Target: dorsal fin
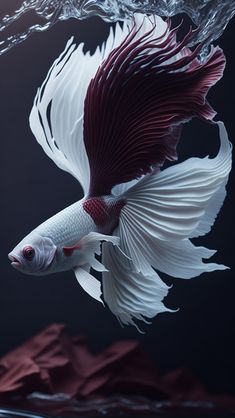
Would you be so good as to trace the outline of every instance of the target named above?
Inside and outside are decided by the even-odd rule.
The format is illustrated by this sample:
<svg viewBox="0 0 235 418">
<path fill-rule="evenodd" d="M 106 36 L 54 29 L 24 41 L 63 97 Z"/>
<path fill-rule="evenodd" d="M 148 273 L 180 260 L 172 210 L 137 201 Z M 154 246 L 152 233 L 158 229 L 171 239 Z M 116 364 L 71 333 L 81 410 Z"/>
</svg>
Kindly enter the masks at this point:
<svg viewBox="0 0 235 418">
<path fill-rule="evenodd" d="M 85 100 L 84 115 L 84 141 L 90 167 L 90 183 L 89 196 L 96 196 L 109 194 L 113 186 L 129 181 L 151 171 L 153 166 L 162 165 L 165 159 L 173 160 L 177 158 L 176 147 L 180 134 L 182 124 L 195 116 L 211 121 L 216 114 L 205 99 L 208 89 L 221 78 L 226 60 L 220 48 L 214 48 L 204 63 L 200 63 L 197 58 L 200 47 L 193 51 L 184 46 L 189 42 L 191 31 L 180 44 L 176 40 L 176 30 L 170 30 L 169 24 L 162 35 L 156 38 L 158 19 L 144 17 L 138 26 L 137 22 L 124 41 L 113 51 L 109 55 L 99 68 L 89 86 Z M 143 19 L 149 19 L 151 25 L 143 31 Z"/>
</svg>

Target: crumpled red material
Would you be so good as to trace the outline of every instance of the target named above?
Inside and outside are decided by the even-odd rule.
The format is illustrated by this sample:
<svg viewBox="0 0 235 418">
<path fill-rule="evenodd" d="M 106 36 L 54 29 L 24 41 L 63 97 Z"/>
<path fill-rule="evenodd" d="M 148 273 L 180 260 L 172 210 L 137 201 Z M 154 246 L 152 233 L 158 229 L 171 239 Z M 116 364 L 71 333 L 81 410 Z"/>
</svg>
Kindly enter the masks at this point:
<svg viewBox="0 0 235 418">
<path fill-rule="evenodd" d="M 216 401 L 235 406 L 235 398 L 228 396 L 212 396 L 208 394 L 204 386 L 188 371 L 184 369 L 179 369 L 164 376 L 161 376 L 151 360 L 136 341 L 124 341 L 116 342 L 99 354 L 92 354 L 88 349 L 85 337 L 71 337 L 66 333 L 65 326 L 61 324 L 53 324 L 18 348 L 9 353 L 0 359 L 0 401 L 4 402 L 5 399 L 20 397 L 26 397 L 34 392 L 39 392 L 50 395 L 62 393 L 73 399 L 85 400 L 108 397 L 116 395 L 139 395 L 158 400 L 169 400 L 173 402 L 178 402 L 184 400 Z"/>
<path fill-rule="evenodd" d="M 70 396 L 84 399 L 101 396 L 105 396 L 115 393 L 123 393 L 148 394 L 157 398 L 164 399 L 168 396 L 161 386 L 159 374 L 148 357 L 142 350 L 138 342 L 134 341 L 128 341 L 116 342 L 98 355 L 93 354 L 87 349 L 86 337 L 69 337 L 65 331 L 65 326 L 61 324 L 53 324 L 21 346 L 0 359 L 0 399 L 4 396 L 11 394 L 27 395 L 33 392 L 40 392 L 48 394 L 63 393 Z"/>
</svg>

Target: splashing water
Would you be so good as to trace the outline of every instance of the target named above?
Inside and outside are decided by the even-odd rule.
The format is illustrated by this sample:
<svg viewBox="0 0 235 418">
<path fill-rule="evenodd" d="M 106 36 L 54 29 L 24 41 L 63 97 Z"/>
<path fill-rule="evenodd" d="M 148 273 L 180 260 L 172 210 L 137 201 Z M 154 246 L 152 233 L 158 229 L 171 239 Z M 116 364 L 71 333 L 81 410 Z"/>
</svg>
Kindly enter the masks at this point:
<svg viewBox="0 0 235 418">
<path fill-rule="evenodd" d="M 21 7 L 12 14 L 4 16 L 0 24 L 0 32 L 3 36 L 0 42 L 0 55 L 26 39 L 33 32 L 38 31 L 38 32 L 47 30 L 58 21 L 65 20 L 71 18 L 84 19 L 90 16 L 99 16 L 109 22 L 125 19 L 132 16 L 134 12 L 152 13 L 167 17 L 175 15 L 179 13 L 186 13 L 199 28 L 191 42 L 191 46 L 206 40 L 208 44 L 219 37 L 223 32 L 227 24 L 235 13 L 235 0 L 97 0 L 26 0 L 22 2 Z M 12 24 L 20 19 L 29 12 L 33 12 L 43 20 L 43 23 L 32 24 L 22 33 L 5 37 L 4 36 L 4 31 L 9 28 Z"/>
</svg>

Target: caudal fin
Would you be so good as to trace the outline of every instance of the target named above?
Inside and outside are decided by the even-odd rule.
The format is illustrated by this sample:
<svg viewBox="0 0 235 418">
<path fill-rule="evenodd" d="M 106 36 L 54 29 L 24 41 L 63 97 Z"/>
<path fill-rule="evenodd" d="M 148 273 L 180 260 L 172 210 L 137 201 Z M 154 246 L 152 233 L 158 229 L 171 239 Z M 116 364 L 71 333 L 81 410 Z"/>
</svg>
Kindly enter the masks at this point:
<svg viewBox="0 0 235 418">
<path fill-rule="evenodd" d="M 138 329 L 135 319 L 145 321 L 155 316 L 159 313 L 172 311 L 164 305 L 163 300 L 168 293 L 168 286 L 163 282 L 155 271 L 150 266 L 146 275 L 136 271 L 134 264 L 121 252 L 119 248 L 104 242 L 102 250 L 102 261 L 108 270 L 102 273 L 103 297 L 113 314 L 117 317 L 122 324 L 135 325 Z"/>
<path fill-rule="evenodd" d="M 132 323 L 133 318 L 140 319 L 143 315 L 149 318 L 164 310 L 162 299 L 167 294 L 167 290 L 152 267 L 171 276 L 185 279 L 195 277 L 205 272 L 227 269 L 223 264 L 206 263 L 202 260 L 209 258 L 216 252 L 200 246 L 196 247 L 188 238 L 207 233 L 213 224 L 225 198 L 225 187 L 231 167 L 231 146 L 223 123 L 218 122 L 221 145 L 218 154 L 215 158 L 192 158 L 157 173 L 144 176 L 140 181 L 129 188 L 123 195 L 127 202 L 121 212 L 119 225 L 114 233 L 120 237 L 120 245 L 132 262 L 127 262 L 124 258 L 117 254 L 118 250 L 104 245 L 103 261 L 109 271 L 103 274 L 104 299 L 112 311 L 125 323 Z"/>
<path fill-rule="evenodd" d="M 162 271 L 175 277 L 190 278 L 198 275 L 205 271 L 209 271 L 225 267 L 212 263 L 203 263 L 202 259 L 210 257 L 212 253 L 208 250 L 201 247 L 195 247 L 188 239 L 195 236 L 204 234 L 209 231 L 223 202 L 225 194 L 224 190 L 231 167 L 231 147 L 223 122 L 218 122 L 221 145 L 218 154 L 215 158 L 191 158 L 180 164 L 177 164 L 158 173 L 146 176 L 135 185 L 125 192 L 127 203 L 122 210 L 118 229 L 115 233 L 119 235 L 127 250 L 137 269 L 144 274 L 148 269 L 149 264 Z M 179 262 L 187 252 L 187 262 Z M 172 269 L 168 268 L 172 264 Z"/>
</svg>

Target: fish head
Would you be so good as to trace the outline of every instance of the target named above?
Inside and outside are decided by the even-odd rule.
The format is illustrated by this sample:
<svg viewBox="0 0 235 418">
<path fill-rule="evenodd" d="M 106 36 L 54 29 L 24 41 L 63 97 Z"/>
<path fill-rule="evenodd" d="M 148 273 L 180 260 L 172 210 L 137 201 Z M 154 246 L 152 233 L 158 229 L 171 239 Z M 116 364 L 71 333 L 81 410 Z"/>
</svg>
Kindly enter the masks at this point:
<svg viewBox="0 0 235 418">
<path fill-rule="evenodd" d="M 51 239 L 47 237 L 43 237 L 35 233 L 31 233 L 16 246 L 8 255 L 9 260 L 11 261 L 11 265 L 18 270 L 22 272 L 27 274 L 40 275 L 48 274 L 52 269 L 54 263 L 55 263 L 57 248 Z"/>
</svg>

